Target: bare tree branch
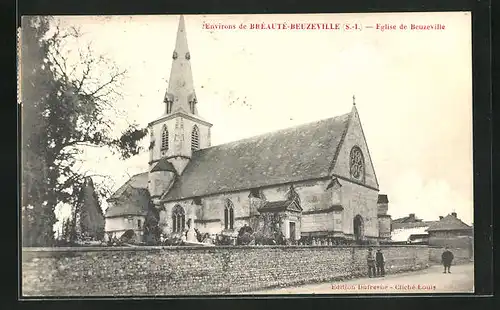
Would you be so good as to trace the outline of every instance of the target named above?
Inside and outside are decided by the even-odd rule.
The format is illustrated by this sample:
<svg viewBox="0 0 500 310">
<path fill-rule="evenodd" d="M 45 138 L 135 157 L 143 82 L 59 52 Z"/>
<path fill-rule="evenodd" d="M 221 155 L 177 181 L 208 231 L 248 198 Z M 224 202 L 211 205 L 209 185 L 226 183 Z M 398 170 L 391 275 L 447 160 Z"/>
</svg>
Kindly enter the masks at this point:
<svg viewBox="0 0 500 310">
<path fill-rule="evenodd" d="M 98 97 L 97 94 L 98 92 L 116 82 L 119 77 L 124 76 L 127 72 L 128 71 L 124 70 L 123 71 L 113 74 L 108 81 L 104 83 L 96 89 L 89 94 L 91 96 Z"/>
</svg>

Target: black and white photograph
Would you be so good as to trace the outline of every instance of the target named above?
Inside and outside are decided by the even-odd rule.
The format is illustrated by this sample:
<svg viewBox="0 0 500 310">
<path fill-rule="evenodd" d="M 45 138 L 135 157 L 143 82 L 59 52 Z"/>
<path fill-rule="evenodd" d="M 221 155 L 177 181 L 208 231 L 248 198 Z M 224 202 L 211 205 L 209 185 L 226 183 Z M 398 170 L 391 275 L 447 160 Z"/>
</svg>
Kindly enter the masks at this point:
<svg viewBox="0 0 500 310">
<path fill-rule="evenodd" d="M 256 296 L 302 294 L 423 294 L 474 293 L 474 228 L 472 104 L 472 41 L 470 12 L 417 13 L 186 15 L 111 15 L 23 16 L 18 31 L 18 103 L 21 108 L 21 297 L 67 297 Z"/>
</svg>

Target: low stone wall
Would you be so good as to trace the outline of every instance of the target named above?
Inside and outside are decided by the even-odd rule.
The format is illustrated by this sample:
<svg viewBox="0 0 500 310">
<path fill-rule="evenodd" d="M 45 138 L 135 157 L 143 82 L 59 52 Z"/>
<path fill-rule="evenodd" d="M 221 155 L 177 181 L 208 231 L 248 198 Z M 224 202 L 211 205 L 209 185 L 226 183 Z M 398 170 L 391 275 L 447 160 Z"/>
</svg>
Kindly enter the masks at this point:
<svg viewBox="0 0 500 310">
<path fill-rule="evenodd" d="M 367 248 L 358 246 L 246 246 L 242 247 L 155 247 L 99 248 L 24 248 L 22 252 L 22 296 L 54 296 L 169 295 L 186 295 L 229 294 L 275 287 L 280 287 L 366 276 L 367 272 L 366 261 Z M 382 246 L 382 250 L 386 259 L 386 272 L 391 273 L 427 268 L 429 262 L 429 248 L 425 246 Z"/>
<path fill-rule="evenodd" d="M 454 257 L 453 264 L 460 264 L 469 263 L 474 261 L 472 248 L 450 248 L 449 250 L 453 253 Z M 432 263 L 441 263 L 441 256 L 444 250 L 444 247 L 434 247 L 430 246 L 429 249 L 429 261 Z"/>
</svg>

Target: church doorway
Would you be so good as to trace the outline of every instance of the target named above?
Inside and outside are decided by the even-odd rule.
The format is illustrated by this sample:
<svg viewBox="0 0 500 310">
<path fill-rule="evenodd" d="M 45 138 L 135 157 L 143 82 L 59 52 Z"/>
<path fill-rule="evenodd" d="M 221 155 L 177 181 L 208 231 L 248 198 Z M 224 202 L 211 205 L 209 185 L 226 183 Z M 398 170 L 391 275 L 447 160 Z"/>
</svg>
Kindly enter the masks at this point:
<svg viewBox="0 0 500 310">
<path fill-rule="evenodd" d="M 354 239 L 356 243 L 361 243 L 363 239 L 363 231 L 364 229 L 363 224 L 363 220 L 362 218 L 359 214 L 355 216 L 353 221 L 354 235 Z"/>
</svg>

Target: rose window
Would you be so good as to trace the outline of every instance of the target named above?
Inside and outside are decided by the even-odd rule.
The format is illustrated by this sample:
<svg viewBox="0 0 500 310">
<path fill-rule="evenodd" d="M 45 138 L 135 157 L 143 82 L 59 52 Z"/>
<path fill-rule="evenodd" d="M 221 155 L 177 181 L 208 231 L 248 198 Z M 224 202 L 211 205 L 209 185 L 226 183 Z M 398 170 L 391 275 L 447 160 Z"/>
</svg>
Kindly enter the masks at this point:
<svg viewBox="0 0 500 310">
<path fill-rule="evenodd" d="M 359 180 L 362 180 L 364 176 L 364 160 L 363 155 L 359 147 L 353 147 L 350 154 L 350 172 L 352 177 Z"/>
</svg>

